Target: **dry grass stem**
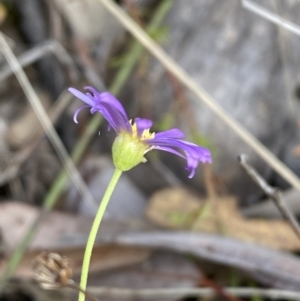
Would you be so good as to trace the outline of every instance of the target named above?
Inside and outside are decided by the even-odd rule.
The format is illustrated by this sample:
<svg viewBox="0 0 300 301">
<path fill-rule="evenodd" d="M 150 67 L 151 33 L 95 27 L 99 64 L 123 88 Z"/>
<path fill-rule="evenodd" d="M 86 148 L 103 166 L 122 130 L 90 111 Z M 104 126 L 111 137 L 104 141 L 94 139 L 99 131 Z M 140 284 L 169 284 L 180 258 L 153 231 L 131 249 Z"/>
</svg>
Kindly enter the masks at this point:
<svg viewBox="0 0 300 301">
<path fill-rule="evenodd" d="M 216 295 L 216 291 L 211 288 L 169 288 L 147 289 L 133 289 L 106 287 L 89 287 L 88 290 L 95 295 L 100 296 L 106 296 L 117 298 L 143 298 L 147 299 L 160 298 L 158 299 L 167 298 L 181 298 L 189 296 L 195 296 L 204 298 L 208 298 L 212 297 Z M 238 297 L 245 297 L 250 298 L 254 296 L 262 298 L 269 298 L 275 300 L 279 299 L 296 300 L 300 300 L 300 293 L 295 291 L 281 290 L 275 289 L 241 288 L 232 288 L 224 288 L 224 291 L 229 294 Z"/>
<path fill-rule="evenodd" d="M 300 35 L 300 27 L 292 22 L 288 21 L 281 17 L 273 13 L 268 10 L 257 4 L 247 0 L 243 0 L 242 3 L 243 7 L 269 21 L 293 33 L 297 35 Z"/>
</svg>

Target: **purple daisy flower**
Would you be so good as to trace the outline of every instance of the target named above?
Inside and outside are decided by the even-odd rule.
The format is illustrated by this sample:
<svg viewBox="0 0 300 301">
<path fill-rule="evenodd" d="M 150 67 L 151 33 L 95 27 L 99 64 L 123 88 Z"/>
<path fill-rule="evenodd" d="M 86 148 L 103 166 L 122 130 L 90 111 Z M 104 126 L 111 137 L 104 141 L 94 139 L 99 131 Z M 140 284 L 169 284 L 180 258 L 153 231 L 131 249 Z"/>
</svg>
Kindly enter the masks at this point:
<svg viewBox="0 0 300 301">
<path fill-rule="evenodd" d="M 86 87 L 87 93 L 85 94 L 73 88 L 68 89 L 72 94 L 87 104 L 77 109 L 74 115 L 74 121 L 78 123 L 77 118 L 80 111 L 85 108 L 90 108 L 91 113 L 99 112 L 109 122 L 109 128 L 113 128 L 118 135 L 123 135 L 130 136 L 135 141 L 141 142 L 145 145 L 144 154 L 154 149 L 170 152 L 187 160 L 187 164 L 186 168 L 190 173 L 189 178 L 193 177 L 199 162 L 206 163 L 210 163 L 212 162 L 210 150 L 189 142 L 182 140 L 185 136 L 182 131 L 176 128 L 158 133 L 150 133 L 150 129 L 152 125 L 152 121 L 147 119 L 139 118 L 135 118 L 134 122 L 128 119 L 127 115 L 122 105 L 111 93 L 107 92 L 100 93 L 95 89 L 91 87 Z"/>
</svg>

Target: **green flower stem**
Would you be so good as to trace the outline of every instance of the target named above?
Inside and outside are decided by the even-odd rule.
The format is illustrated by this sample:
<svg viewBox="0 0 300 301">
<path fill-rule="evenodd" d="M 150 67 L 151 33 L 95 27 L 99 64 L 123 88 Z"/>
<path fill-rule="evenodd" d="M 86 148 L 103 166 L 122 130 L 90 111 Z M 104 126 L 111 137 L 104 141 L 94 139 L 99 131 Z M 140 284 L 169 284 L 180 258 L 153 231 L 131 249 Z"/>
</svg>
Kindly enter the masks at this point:
<svg viewBox="0 0 300 301">
<path fill-rule="evenodd" d="M 122 171 L 118 169 L 115 169 L 114 173 L 104 195 L 96 215 L 89 235 L 87 243 L 83 260 L 83 264 L 81 273 L 80 288 L 85 292 L 87 285 L 88 274 L 90 262 L 91 257 L 93 248 L 99 227 L 101 222 L 107 206 L 111 196 L 120 177 L 122 173 Z M 78 301 L 85 301 L 85 294 L 80 291 Z"/>
</svg>

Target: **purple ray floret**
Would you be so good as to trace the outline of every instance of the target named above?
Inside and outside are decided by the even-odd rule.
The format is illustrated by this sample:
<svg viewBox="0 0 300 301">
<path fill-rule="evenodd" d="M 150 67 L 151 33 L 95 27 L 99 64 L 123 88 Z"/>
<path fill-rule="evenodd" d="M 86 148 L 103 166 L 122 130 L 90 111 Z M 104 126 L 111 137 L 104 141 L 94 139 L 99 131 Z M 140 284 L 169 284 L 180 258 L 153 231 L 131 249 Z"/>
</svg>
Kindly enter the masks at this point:
<svg viewBox="0 0 300 301">
<path fill-rule="evenodd" d="M 211 163 L 212 161 L 211 154 L 209 150 L 192 143 L 179 139 L 184 138 L 184 134 L 178 129 L 172 129 L 167 131 L 166 131 L 155 134 L 155 136 L 153 139 L 145 140 L 144 142 L 152 146 L 151 149 L 155 149 L 164 151 L 172 153 L 186 159 L 187 163 L 186 170 L 190 171 L 189 178 L 192 178 L 199 163 L 199 162 L 206 163 Z M 185 155 L 179 152 L 176 150 L 181 150 Z"/>
<path fill-rule="evenodd" d="M 169 152 L 186 159 L 187 163 L 186 169 L 190 172 L 189 178 L 193 177 L 199 162 L 206 163 L 212 163 L 211 152 L 205 148 L 189 142 L 182 140 L 185 136 L 181 130 L 175 128 L 163 132 L 157 133 L 153 136 L 147 134 L 147 130 L 151 128 L 152 124 L 152 120 L 140 118 L 136 118 L 134 122 L 136 125 L 137 135 L 141 143 L 144 143 L 149 146 L 146 152 L 155 149 Z M 85 94 L 73 88 L 68 89 L 72 94 L 83 101 L 85 105 L 77 109 L 74 115 L 74 121 L 78 123 L 77 118 L 80 111 L 84 108 L 90 108 L 91 113 L 99 112 L 108 121 L 109 127 L 114 129 L 118 134 L 122 132 L 133 134 L 133 129 L 129 121 L 126 113 L 122 105 L 113 95 L 108 92 L 101 93 L 92 87 L 84 87 L 88 92 Z M 146 135 L 143 136 L 145 130 L 146 131 Z"/>
<path fill-rule="evenodd" d="M 99 93 L 95 88 L 91 87 L 84 87 L 88 92 L 85 94 L 73 88 L 69 88 L 68 91 L 81 100 L 86 104 L 76 110 L 73 118 L 75 123 L 79 123 L 78 122 L 77 118 L 80 111 L 85 108 L 90 108 L 90 112 L 93 114 L 97 112 L 101 113 L 108 122 L 110 127 L 114 129 L 117 132 L 124 130 L 131 131 L 131 127 L 129 123 L 127 115 L 122 105 L 111 93 L 107 92 Z"/>
</svg>

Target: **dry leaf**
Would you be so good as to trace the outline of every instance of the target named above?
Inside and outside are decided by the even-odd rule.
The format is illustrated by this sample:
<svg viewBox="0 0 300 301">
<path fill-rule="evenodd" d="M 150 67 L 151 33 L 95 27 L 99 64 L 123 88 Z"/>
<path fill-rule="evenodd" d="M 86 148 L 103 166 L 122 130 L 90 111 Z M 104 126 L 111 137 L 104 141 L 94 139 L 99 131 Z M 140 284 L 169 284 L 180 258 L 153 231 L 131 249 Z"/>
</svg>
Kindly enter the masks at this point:
<svg viewBox="0 0 300 301">
<path fill-rule="evenodd" d="M 43 220 L 38 226 L 38 230 L 33 240 L 29 246 L 29 249 L 54 249 L 75 246 L 81 246 L 85 244 L 94 218 L 57 212 L 52 211 L 44 215 Z M 22 203 L 16 202 L 8 202 L 4 203 L 0 203 L 0 229 L 4 242 L 8 249 L 12 249 L 17 246 L 23 236 L 26 232 L 28 228 L 41 212 L 39 208 Z M 144 221 L 131 219 L 130 221 L 124 220 L 118 220 L 105 218 L 102 222 L 97 237 L 97 241 L 112 241 L 112 238 L 124 232 L 132 231 L 153 230 L 153 226 Z"/>
<path fill-rule="evenodd" d="M 72 215 L 56 212 L 50 212 L 45 215 L 41 224 L 40 224 L 36 235 L 29 247 L 31 249 L 39 249 L 58 248 L 63 246 L 63 240 L 65 236 L 85 234 L 87 235 L 92 223 L 93 219 L 81 216 Z M 39 208 L 21 203 L 15 202 L 0 203 L 0 227 L 5 245 L 9 249 L 14 249 L 20 241 L 33 222 L 41 212 Z"/>
<path fill-rule="evenodd" d="M 300 261 L 298 257 L 287 252 L 276 250 L 241 240 L 213 234 L 199 233 L 188 231 L 150 231 L 138 233 L 126 233 L 116 238 L 116 242 L 122 245 L 171 250 L 182 253 L 191 255 L 197 258 L 239 269 L 265 285 L 282 289 L 299 291 L 300 283 Z"/>
<path fill-rule="evenodd" d="M 102 271 L 126 266 L 138 263 L 143 262 L 151 255 L 151 251 L 144 248 L 109 245 L 95 245 L 93 251 L 93 255 L 91 259 L 90 270 L 89 268 L 90 273 L 94 273 Z M 82 262 L 85 246 L 80 247 L 76 247 L 60 249 L 51 249 L 51 251 L 66 256 L 71 260 L 72 264 L 73 273 L 75 277 L 80 275 L 82 266 Z M 26 253 L 23 259 L 19 265 L 14 275 L 18 277 L 27 278 L 33 278 L 34 272 L 32 268 L 32 260 L 39 254 L 41 250 L 33 250 Z M 4 259 L 1 263 L 0 268 L 0 274 L 1 276 L 7 267 L 8 259 Z"/>
<path fill-rule="evenodd" d="M 19 266 L 16 274 L 17 276 L 32 277 L 31 263 L 34 257 L 42 250 L 49 250 L 66 256 L 70 258 L 74 265 L 74 274 L 79 273 L 81 267 L 84 249 L 93 218 L 73 215 L 56 212 L 49 212 L 45 216 L 41 224 L 39 225 L 37 233 L 25 257 Z M 20 203 L 16 202 L 0 203 L 0 231 L 3 237 L 4 245 L 9 249 L 15 248 L 31 224 L 41 212 L 38 208 Z M 151 251 L 140 248 L 104 245 L 96 245 L 93 253 L 91 265 L 91 272 L 101 271 L 105 269 L 109 269 L 140 262 L 146 260 L 151 253 Z M 129 229 L 143 229 L 144 225 L 136 223 L 130 224 L 113 220 L 104 220 L 102 224 L 100 233 L 101 239 L 107 240 Z M 8 261 L 4 260 L 1 264 L 0 269 L 0 275 L 2 274 Z"/>
<path fill-rule="evenodd" d="M 298 239 L 288 223 L 284 221 L 280 221 L 256 219 L 246 219 L 240 214 L 236 205 L 236 201 L 234 197 L 227 197 L 219 198 L 213 201 L 200 199 L 183 188 L 172 188 L 163 190 L 153 195 L 150 201 L 147 211 L 147 215 L 153 222 L 166 228 L 181 229 L 189 229 L 211 233 L 221 234 L 270 247 L 277 249 L 294 250 L 300 250 L 300 244 Z"/>
</svg>

